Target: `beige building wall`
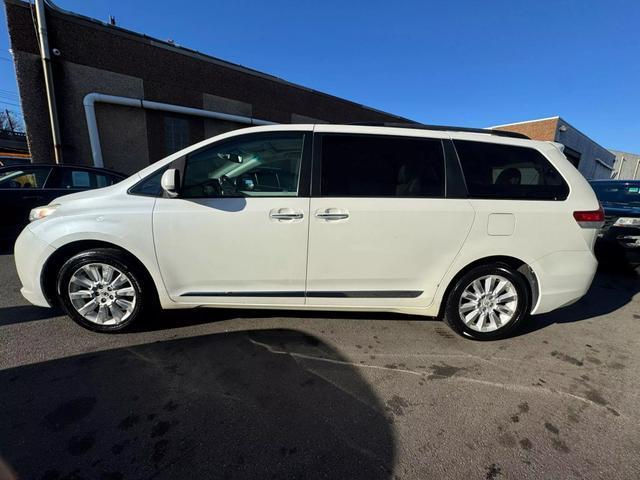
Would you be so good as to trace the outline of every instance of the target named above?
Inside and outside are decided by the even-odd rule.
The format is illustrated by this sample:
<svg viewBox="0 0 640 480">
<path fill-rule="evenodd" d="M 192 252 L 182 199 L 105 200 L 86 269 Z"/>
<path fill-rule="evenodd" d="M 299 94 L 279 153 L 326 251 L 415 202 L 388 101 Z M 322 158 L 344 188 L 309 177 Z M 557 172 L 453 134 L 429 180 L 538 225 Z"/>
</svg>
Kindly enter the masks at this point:
<svg viewBox="0 0 640 480">
<path fill-rule="evenodd" d="M 62 63 L 64 70 L 64 89 L 60 89 L 59 114 L 64 143 L 63 148 L 76 163 L 92 165 L 93 161 L 89 143 L 86 119 L 84 114 L 83 99 L 89 93 L 95 92 L 112 95 L 139 98 L 144 96 L 142 79 L 69 62 Z M 145 115 L 143 109 L 96 103 L 96 115 L 103 157 L 104 167 L 128 174 L 133 173 L 149 163 Z"/>
</svg>

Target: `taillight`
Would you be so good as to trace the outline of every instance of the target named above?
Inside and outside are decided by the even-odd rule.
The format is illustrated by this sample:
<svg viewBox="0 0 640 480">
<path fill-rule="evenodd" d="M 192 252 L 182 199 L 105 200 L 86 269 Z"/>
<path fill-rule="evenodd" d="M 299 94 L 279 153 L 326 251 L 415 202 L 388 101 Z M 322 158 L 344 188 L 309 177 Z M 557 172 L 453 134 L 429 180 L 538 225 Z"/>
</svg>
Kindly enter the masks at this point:
<svg viewBox="0 0 640 480">
<path fill-rule="evenodd" d="M 598 210 L 590 211 L 577 211 L 573 212 L 573 215 L 578 224 L 583 228 L 600 228 L 604 225 L 605 217 L 604 210 L 601 205 Z"/>
</svg>

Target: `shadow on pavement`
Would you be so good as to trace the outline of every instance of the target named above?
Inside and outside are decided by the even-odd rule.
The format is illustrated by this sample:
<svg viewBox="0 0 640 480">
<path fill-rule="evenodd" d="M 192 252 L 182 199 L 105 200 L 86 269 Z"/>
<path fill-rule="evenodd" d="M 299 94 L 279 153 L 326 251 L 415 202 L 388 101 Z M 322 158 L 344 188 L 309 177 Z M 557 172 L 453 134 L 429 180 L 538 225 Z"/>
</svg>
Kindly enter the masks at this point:
<svg viewBox="0 0 640 480">
<path fill-rule="evenodd" d="M 258 309 L 202 308 L 169 310 L 160 312 L 151 318 L 145 319 L 137 324 L 132 325 L 130 332 L 142 332 L 177 328 L 204 324 L 241 318 L 255 319 L 274 318 L 315 319 L 342 319 L 346 321 L 368 320 L 405 321 L 417 320 L 424 321 L 435 320 L 431 317 L 381 312 L 360 312 L 326 311 Z"/>
<path fill-rule="evenodd" d="M 0 255 L 12 255 L 14 250 L 15 238 L 6 238 L 0 237 Z"/>
<path fill-rule="evenodd" d="M 589 319 L 614 312 L 629 303 L 640 290 L 640 279 L 635 272 L 609 270 L 600 268 L 597 273 L 593 283 L 586 295 L 576 303 L 567 307 L 546 314 L 531 316 L 529 320 L 517 334 L 526 334 L 557 323 L 571 323 Z"/>
<path fill-rule="evenodd" d="M 50 308 L 44 308 L 28 305 L 21 305 L 23 306 L 0 307 L 0 326 L 22 323 L 53 318 L 62 314 L 61 310 Z"/>
<path fill-rule="evenodd" d="M 384 406 L 356 368 L 344 360 L 333 348 L 314 337 L 292 330 L 256 330 L 194 337 L 94 353 L 0 371 L 0 455 L 24 479 L 221 478 L 343 478 L 382 479 L 391 477 L 395 451 L 392 427 Z"/>
</svg>

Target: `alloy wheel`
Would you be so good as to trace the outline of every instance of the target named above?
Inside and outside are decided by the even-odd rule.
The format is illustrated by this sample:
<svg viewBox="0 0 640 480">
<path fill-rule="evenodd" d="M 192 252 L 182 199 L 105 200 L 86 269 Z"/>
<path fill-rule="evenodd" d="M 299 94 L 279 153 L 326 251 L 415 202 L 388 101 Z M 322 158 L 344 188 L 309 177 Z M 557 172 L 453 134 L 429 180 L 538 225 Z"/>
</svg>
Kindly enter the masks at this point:
<svg viewBox="0 0 640 480">
<path fill-rule="evenodd" d="M 459 301 L 458 310 L 461 319 L 468 328 L 480 332 L 490 332 L 498 330 L 510 322 L 515 316 L 519 300 L 517 290 L 511 281 L 501 275 L 486 275 L 474 280 L 465 287 Z"/>
<path fill-rule="evenodd" d="M 72 275 L 69 281 L 68 288 L 69 299 L 77 312 L 87 320 L 99 325 L 117 325 L 125 321 L 133 313 L 136 303 L 137 295 L 130 278 L 117 268 L 104 263 L 89 263 L 78 268 Z"/>
</svg>

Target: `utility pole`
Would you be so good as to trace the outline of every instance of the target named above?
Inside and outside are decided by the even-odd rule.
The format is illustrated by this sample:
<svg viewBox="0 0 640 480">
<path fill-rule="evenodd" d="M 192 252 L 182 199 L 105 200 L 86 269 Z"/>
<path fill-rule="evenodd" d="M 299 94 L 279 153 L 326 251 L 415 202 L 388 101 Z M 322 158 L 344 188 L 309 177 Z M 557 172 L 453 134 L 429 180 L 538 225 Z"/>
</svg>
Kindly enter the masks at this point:
<svg viewBox="0 0 640 480">
<path fill-rule="evenodd" d="M 15 133 L 13 123 L 11 119 L 10 113 L 9 113 L 8 109 L 5 109 L 5 112 L 12 134 Z"/>
</svg>

